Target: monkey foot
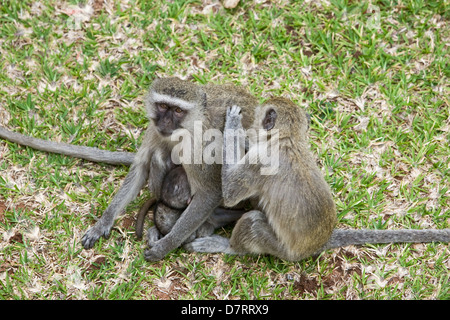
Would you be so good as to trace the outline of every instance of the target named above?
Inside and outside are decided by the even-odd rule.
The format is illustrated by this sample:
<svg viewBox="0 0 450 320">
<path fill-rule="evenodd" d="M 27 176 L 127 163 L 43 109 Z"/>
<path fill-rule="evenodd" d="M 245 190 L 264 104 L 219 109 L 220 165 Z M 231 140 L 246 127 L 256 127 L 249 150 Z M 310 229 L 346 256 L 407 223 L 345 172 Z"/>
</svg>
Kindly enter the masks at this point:
<svg viewBox="0 0 450 320">
<path fill-rule="evenodd" d="M 155 226 L 152 226 L 148 231 L 147 235 L 147 239 L 149 247 L 154 247 L 156 244 L 163 236 Z"/>
<path fill-rule="evenodd" d="M 224 253 L 232 253 L 230 247 L 229 240 L 228 238 L 216 235 L 211 236 L 202 238 L 198 238 L 191 242 L 186 244 L 183 246 L 185 250 L 192 252 L 215 253 L 223 252 Z"/>
</svg>

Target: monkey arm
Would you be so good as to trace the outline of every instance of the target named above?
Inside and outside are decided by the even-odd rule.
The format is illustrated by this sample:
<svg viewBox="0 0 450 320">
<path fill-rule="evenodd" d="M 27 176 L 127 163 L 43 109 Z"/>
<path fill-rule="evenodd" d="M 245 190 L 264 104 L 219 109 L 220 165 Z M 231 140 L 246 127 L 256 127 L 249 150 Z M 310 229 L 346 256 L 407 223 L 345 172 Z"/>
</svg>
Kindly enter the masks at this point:
<svg viewBox="0 0 450 320">
<path fill-rule="evenodd" d="M 166 254 L 180 246 L 184 241 L 204 223 L 220 203 L 221 197 L 213 196 L 216 194 L 220 194 L 220 192 L 210 192 L 208 193 L 195 194 L 189 205 L 175 224 L 170 232 L 163 238 L 155 242 L 154 246 L 144 252 L 144 256 L 147 261 L 157 261 L 163 258 Z"/>
<path fill-rule="evenodd" d="M 224 201 L 224 206 L 231 207 L 254 195 L 249 185 L 243 182 L 254 179 L 249 175 L 253 175 L 253 168 L 248 165 L 248 160 L 251 149 L 242 159 L 243 150 L 245 143 L 245 134 L 242 125 L 242 120 L 241 109 L 236 106 L 227 109 L 223 147 L 222 183 L 222 193 Z"/>
<path fill-rule="evenodd" d="M 222 169 L 222 192 L 224 204 L 227 207 L 232 207 L 244 200 L 251 198 L 257 194 L 255 188 L 247 183 L 248 181 L 252 181 L 257 173 L 252 166 L 243 164 L 241 165 L 237 164 L 237 165 Z"/>
<path fill-rule="evenodd" d="M 149 183 L 149 189 L 153 196 L 160 200 L 161 197 L 161 190 L 164 179 L 168 173 L 174 166 L 170 158 L 164 157 L 164 152 L 158 149 L 154 151 L 150 164 L 150 171 L 148 179 Z"/>
<path fill-rule="evenodd" d="M 111 229 L 115 220 L 131 201 L 135 199 L 138 194 L 145 184 L 148 176 L 148 167 L 144 164 L 133 164 L 133 165 L 120 188 L 110 204 L 105 211 L 102 216 L 93 227 L 90 228 L 82 238 L 82 244 L 85 249 L 92 248 L 101 236 L 108 237 Z"/>
<path fill-rule="evenodd" d="M 113 225 L 114 221 L 132 200 L 134 200 L 145 184 L 149 176 L 150 164 L 153 154 L 154 147 L 153 144 L 153 134 L 151 129 L 148 129 L 145 134 L 144 141 L 149 141 L 140 147 L 134 159 L 134 161 L 123 183 L 102 216 L 93 227 L 90 228 L 82 238 L 82 244 L 86 250 L 93 247 L 100 237 L 108 237 Z"/>
<path fill-rule="evenodd" d="M 35 138 L 18 133 L 10 131 L 1 126 L 0 127 L 0 138 L 22 145 L 27 146 L 42 151 L 61 154 L 68 156 L 79 158 L 95 162 L 101 162 L 116 165 L 120 164 L 131 165 L 135 154 L 127 152 L 114 152 L 91 147 L 80 146 L 59 142 L 49 141 Z"/>
</svg>

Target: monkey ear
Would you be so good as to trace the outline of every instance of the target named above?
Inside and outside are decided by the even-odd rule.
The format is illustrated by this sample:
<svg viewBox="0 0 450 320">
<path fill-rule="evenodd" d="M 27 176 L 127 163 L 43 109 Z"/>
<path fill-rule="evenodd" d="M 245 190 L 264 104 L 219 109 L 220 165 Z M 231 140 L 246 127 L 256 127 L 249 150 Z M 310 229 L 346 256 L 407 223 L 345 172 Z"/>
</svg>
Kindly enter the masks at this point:
<svg viewBox="0 0 450 320">
<path fill-rule="evenodd" d="M 262 125 L 264 129 L 268 131 L 272 129 L 275 125 L 277 117 L 277 114 L 275 110 L 273 109 L 269 109 L 266 113 L 266 115 L 263 121 Z"/>
<path fill-rule="evenodd" d="M 307 130 L 309 130 L 311 122 L 311 115 L 308 113 L 306 113 L 307 121 Z"/>
</svg>

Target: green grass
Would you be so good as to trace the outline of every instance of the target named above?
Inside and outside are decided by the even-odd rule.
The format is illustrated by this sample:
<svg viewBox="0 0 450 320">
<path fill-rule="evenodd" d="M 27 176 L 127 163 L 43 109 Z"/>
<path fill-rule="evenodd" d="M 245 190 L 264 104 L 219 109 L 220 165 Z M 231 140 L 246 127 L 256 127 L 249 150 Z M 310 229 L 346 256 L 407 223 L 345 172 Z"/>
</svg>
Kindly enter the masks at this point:
<svg viewBox="0 0 450 320">
<path fill-rule="evenodd" d="M 293 1 L 241 2 L 237 8 L 228 10 L 214 6 L 209 14 L 201 1 L 114 1 L 107 7 L 100 1 L 93 1 L 93 10 L 82 16 L 74 11 L 75 2 L 9 0 L 0 9 L 0 125 L 37 137 L 112 150 L 137 151 L 144 128 L 148 125 L 142 103 L 147 88 L 155 77 L 175 75 L 203 83 L 233 83 L 244 86 L 261 100 L 274 96 L 287 96 L 312 115 L 310 144 L 334 195 L 341 228 L 397 229 L 402 228 L 448 228 L 450 221 L 450 167 L 449 66 L 450 12 L 446 1 L 377 1 L 372 4 L 347 1 L 314 2 Z M 144 242 L 135 240 L 133 218 L 146 193 L 127 208 L 127 214 L 116 223 L 109 239 L 103 239 L 91 250 L 82 250 L 80 240 L 86 230 L 103 212 L 128 171 L 127 167 L 114 167 L 40 152 L 0 140 L 0 299 L 450 299 L 449 273 L 450 259 L 448 244 L 402 244 L 353 247 L 328 251 L 317 257 L 293 263 L 266 256 L 236 257 L 218 254 L 191 254 L 179 248 L 158 263 L 148 263 L 143 258 Z"/>
</svg>

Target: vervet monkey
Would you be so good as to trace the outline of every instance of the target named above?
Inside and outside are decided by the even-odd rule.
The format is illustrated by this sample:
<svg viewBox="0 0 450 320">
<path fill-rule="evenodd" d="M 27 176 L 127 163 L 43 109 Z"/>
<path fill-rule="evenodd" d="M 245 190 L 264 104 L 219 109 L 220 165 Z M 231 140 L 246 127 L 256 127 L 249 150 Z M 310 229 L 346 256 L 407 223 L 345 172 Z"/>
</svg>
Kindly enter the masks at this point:
<svg viewBox="0 0 450 320">
<path fill-rule="evenodd" d="M 216 235 L 197 239 L 185 245 L 186 250 L 201 252 L 223 252 L 231 254 L 268 254 L 290 261 L 297 261 L 318 254 L 324 250 L 354 244 L 377 243 L 450 241 L 450 229 L 436 230 L 350 230 L 334 229 L 337 220 L 335 207 L 330 189 L 316 165 L 307 140 L 308 120 L 304 111 L 289 100 L 281 98 L 274 98 L 256 108 L 253 129 L 262 129 L 268 136 L 267 142 L 250 143 L 249 150 L 238 163 L 227 161 L 227 151 L 237 153 L 243 148 L 227 136 L 227 130 L 238 130 L 240 144 L 244 141 L 241 122 L 245 115 L 241 115 L 239 106 L 234 106 L 227 111 L 223 149 L 224 163 L 222 167 L 222 191 L 225 206 L 231 206 L 245 199 L 257 199 L 257 209 L 245 213 L 234 228 L 230 239 Z M 272 175 L 261 175 L 262 166 L 259 160 L 259 148 L 276 145 L 279 151 L 279 165 L 277 173 Z"/>
<path fill-rule="evenodd" d="M 143 138 L 142 144 L 134 158 L 130 170 L 123 183 L 102 216 L 93 227 L 89 228 L 81 241 L 85 249 L 92 248 L 101 236 L 108 237 L 115 219 L 138 194 L 147 181 L 152 194 L 159 199 L 163 179 L 173 167 L 171 156 L 172 150 L 178 141 L 172 141 L 171 136 L 178 129 L 186 129 L 191 135 L 195 135 L 196 122 L 199 121 L 201 130 L 214 129 L 223 130 L 226 107 L 233 104 L 238 104 L 243 107 L 245 118 L 242 125 L 247 128 L 252 122 L 254 108 L 259 102 L 244 90 L 232 85 L 201 85 L 175 78 L 155 79 L 145 100 L 148 116 L 153 125 L 148 127 Z M 203 162 L 198 163 L 194 161 L 191 163 L 181 163 L 187 175 L 191 191 L 191 202 L 168 234 L 163 238 L 155 242 L 151 249 L 145 251 L 145 258 L 150 261 L 159 260 L 182 243 L 208 219 L 215 208 L 222 204 L 221 179 L 221 164 L 217 163 L 207 164 Z M 213 143 L 222 143 L 214 140 L 210 141 L 193 141 L 194 144 L 200 144 L 203 150 Z M 34 145 L 21 141 L 17 142 L 42 150 L 49 151 L 39 147 L 43 144 Z M 63 154 L 81 157 L 77 149 L 73 155 L 68 151 Z M 101 160 L 92 160 L 110 163 L 111 158 L 107 157 Z M 120 161 L 127 161 L 131 159 L 132 155 L 126 155 L 126 159 Z M 50 142 L 45 147 L 50 149 L 54 147 Z M 198 156 L 192 151 L 192 158 Z M 68 145 L 68 149 L 73 149 L 73 145 Z"/>
<path fill-rule="evenodd" d="M 193 138 L 196 134 L 196 126 L 199 122 L 202 130 L 215 129 L 223 130 L 225 113 L 227 106 L 235 104 L 242 106 L 245 117 L 242 126 L 249 127 L 253 120 L 254 109 L 257 105 L 257 100 L 244 90 L 232 85 L 207 85 L 203 86 L 176 78 L 155 79 L 145 100 L 146 107 L 149 119 L 154 125 L 149 126 L 127 176 L 110 204 L 96 224 L 88 230 L 82 239 L 83 246 L 87 249 L 91 248 L 99 238 L 108 236 L 116 218 L 120 213 L 137 195 L 148 180 L 150 191 L 159 199 L 163 179 L 169 170 L 173 168 L 172 150 L 178 142 L 170 138 L 179 129 L 186 129 Z M 191 163 L 185 162 L 181 163 L 187 175 L 191 191 L 191 201 L 170 232 L 161 239 L 153 243 L 151 248 L 144 252 L 146 260 L 153 261 L 160 260 L 170 251 L 178 247 L 209 218 L 215 208 L 222 204 L 221 164 L 214 162 L 210 164 L 203 162 L 197 163 L 194 159 Z M 199 144 L 204 151 L 211 143 L 218 143 L 221 147 L 221 141 L 207 141 L 194 139 L 193 144 Z M 191 159 L 197 156 L 194 149 L 186 151 L 191 154 Z M 155 166 L 150 169 L 152 161 Z"/>
</svg>

